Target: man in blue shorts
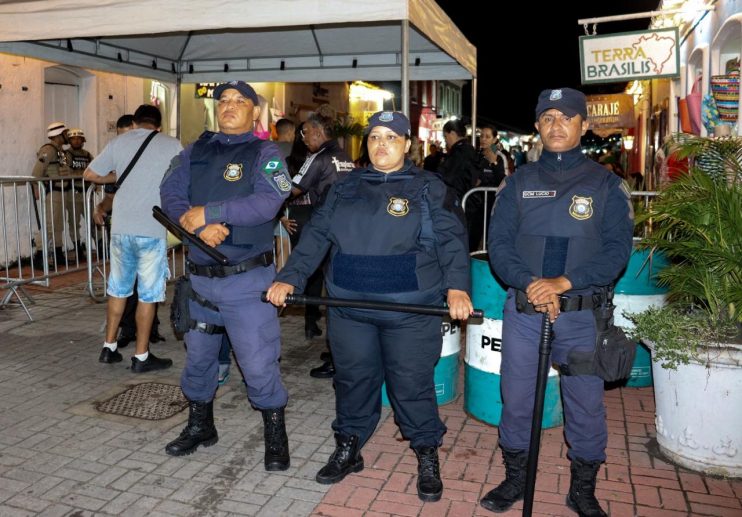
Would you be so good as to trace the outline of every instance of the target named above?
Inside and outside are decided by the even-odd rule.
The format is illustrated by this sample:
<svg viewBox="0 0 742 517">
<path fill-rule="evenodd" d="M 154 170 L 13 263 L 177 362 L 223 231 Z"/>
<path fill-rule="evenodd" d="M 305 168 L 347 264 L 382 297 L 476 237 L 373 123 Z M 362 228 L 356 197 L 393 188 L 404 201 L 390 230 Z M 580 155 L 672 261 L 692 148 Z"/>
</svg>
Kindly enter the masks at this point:
<svg viewBox="0 0 742 517">
<path fill-rule="evenodd" d="M 131 370 L 136 373 L 165 369 L 172 365 L 172 360 L 158 358 L 149 352 L 149 336 L 157 302 L 165 301 L 165 290 L 168 273 L 166 250 L 166 230 L 152 216 L 152 207 L 159 204 L 159 186 L 172 158 L 182 150 L 180 141 L 157 132 L 146 146 L 125 180 L 120 185 L 113 202 L 110 251 L 111 259 L 107 290 L 108 297 L 107 326 L 105 342 L 99 358 L 102 363 L 122 362 L 122 355 L 117 350 L 116 336 L 127 298 L 132 294 L 135 280 L 138 280 L 139 303 L 136 310 L 137 337 L 135 354 L 132 358 Z M 83 176 L 86 180 L 96 183 L 115 183 L 118 175 L 111 171 L 124 172 L 149 136 L 161 126 L 161 114 L 157 107 L 142 104 L 134 114 L 135 129 L 114 138 L 90 164 Z"/>
</svg>

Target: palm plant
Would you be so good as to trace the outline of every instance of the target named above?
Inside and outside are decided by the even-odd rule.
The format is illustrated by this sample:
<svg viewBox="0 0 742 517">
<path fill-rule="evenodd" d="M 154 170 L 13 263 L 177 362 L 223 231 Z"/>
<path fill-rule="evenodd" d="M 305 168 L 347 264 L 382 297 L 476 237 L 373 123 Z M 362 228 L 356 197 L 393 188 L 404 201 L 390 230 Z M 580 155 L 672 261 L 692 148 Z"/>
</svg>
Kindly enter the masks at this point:
<svg viewBox="0 0 742 517">
<path fill-rule="evenodd" d="M 698 353 L 705 343 L 728 342 L 737 338 L 742 325 L 742 138 L 713 139 L 680 134 L 673 143 L 681 156 L 690 158 L 691 172 L 666 188 L 643 214 L 637 216 L 637 223 L 651 223 L 651 235 L 642 240 L 638 247 L 663 252 L 670 260 L 670 266 L 658 274 L 660 284 L 669 287 L 668 306 L 629 316 L 636 325 L 635 335 L 653 343 L 655 356 L 665 367 L 674 368 L 692 358 L 699 360 Z"/>
</svg>

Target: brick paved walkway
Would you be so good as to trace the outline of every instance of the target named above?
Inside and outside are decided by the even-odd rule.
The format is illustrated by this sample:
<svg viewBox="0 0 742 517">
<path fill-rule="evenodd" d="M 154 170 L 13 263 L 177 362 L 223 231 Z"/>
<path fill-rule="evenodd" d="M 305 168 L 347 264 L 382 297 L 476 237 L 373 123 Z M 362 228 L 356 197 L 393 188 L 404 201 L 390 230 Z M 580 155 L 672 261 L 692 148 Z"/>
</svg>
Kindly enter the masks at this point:
<svg viewBox="0 0 742 517">
<path fill-rule="evenodd" d="M 80 285 L 59 281 L 54 290 L 30 289 L 36 301 L 30 308 L 36 321 L 28 322 L 21 308 L 0 309 L 0 517 L 30 515 L 86 517 L 95 515 L 200 516 L 262 515 L 269 516 L 450 516 L 493 515 L 478 507 L 477 500 L 504 477 L 499 452 L 494 453 L 498 430 L 465 415 L 462 396 L 440 409 L 448 429 L 441 455 L 445 497 L 438 503 L 421 503 L 415 495 L 416 458 L 401 438 L 388 410 L 384 410 L 380 427 L 363 451 L 367 469 L 331 487 L 317 484 L 313 477 L 335 447 L 330 426 L 334 412 L 332 383 L 307 376 L 323 347 L 323 340 L 304 341 L 301 317 L 290 311 L 282 320 L 284 350 L 282 366 L 290 396 L 287 419 L 293 464 L 287 473 L 265 473 L 262 466 L 262 419 L 248 405 L 236 370 L 214 404 L 220 443 L 181 459 L 164 455 L 164 444 L 177 435 L 186 417 L 185 412 L 163 421 L 146 421 L 100 414 L 91 406 L 135 383 L 149 381 L 177 384 L 184 361 L 184 349 L 163 324 L 167 342 L 153 346 L 154 353 L 175 359 L 172 370 L 137 377 L 128 370 L 130 349 L 124 349 L 125 361 L 112 366 L 97 363 L 106 307 L 90 302 Z M 742 481 L 707 478 L 664 462 L 655 451 L 652 388 L 609 390 L 607 395 L 610 438 L 607 463 L 601 471 L 597 494 L 612 517 L 708 515 L 742 517 Z M 570 477 L 561 428 L 544 432 L 534 514 L 544 516 L 574 515 L 563 505 Z M 505 515 L 521 515 L 519 504 Z M 459 393 L 463 393 L 463 376 L 459 382 Z"/>
</svg>

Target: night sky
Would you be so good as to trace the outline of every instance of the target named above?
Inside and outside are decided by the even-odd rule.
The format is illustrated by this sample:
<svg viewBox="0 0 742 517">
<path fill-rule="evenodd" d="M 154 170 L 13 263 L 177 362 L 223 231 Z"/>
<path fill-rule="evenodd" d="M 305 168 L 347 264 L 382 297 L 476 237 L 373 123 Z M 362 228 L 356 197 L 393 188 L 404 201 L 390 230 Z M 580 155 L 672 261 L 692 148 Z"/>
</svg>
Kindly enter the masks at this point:
<svg viewBox="0 0 742 517">
<path fill-rule="evenodd" d="M 478 63 L 478 100 L 479 116 L 496 123 L 499 129 L 519 129 L 526 132 L 533 132 L 534 109 L 539 92 L 547 88 L 570 87 L 581 89 L 587 94 L 622 92 L 627 83 L 616 83 L 581 87 L 579 64 L 579 36 L 584 34 L 584 29 L 577 25 L 577 19 L 652 11 L 657 9 L 660 0 L 602 0 L 566 2 L 537 3 L 518 0 L 511 2 L 487 2 L 486 11 L 494 13 L 486 17 L 484 3 L 455 0 L 436 0 L 472 44 L 477 47 Z M 597 35 L 647 29 L 650 18 L 636 20 L 598 24 Z M 468 85 L 464 90 L 464 117 L 471 115 L 471 91 Z M 516 32 L 517 36 L 509 39 L 503 34 Z M 536 48 L 535 52 L 526 53 L 525 47 Z"/>
</svg>

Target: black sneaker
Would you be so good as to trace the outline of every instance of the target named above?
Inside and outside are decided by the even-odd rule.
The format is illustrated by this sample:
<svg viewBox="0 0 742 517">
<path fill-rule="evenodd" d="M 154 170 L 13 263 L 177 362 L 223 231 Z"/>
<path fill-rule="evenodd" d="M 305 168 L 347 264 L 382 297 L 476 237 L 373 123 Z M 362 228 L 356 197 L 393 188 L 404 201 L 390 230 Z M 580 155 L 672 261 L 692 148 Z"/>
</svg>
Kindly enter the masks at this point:
<svg viewBox="0 0 742 517">
<path fill-rule="evenodd" d="M 117 351 L 113 351 L 107 347 L 103 347 L 99 357 L 99 362 L 108 364 L 120 362 L 122 361 L 122 357 L 121 353 Z"/>
<path fill-rule="evenodd" d="M 135 373 L 145 373 L 151 371 L 168 369 L 172 364 L 172 359 L 160 359 L 150 352 L 146 360 L 142 361 L 133 356 L 131 370 Z"/>
</svg>

